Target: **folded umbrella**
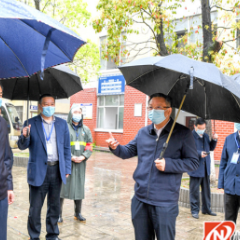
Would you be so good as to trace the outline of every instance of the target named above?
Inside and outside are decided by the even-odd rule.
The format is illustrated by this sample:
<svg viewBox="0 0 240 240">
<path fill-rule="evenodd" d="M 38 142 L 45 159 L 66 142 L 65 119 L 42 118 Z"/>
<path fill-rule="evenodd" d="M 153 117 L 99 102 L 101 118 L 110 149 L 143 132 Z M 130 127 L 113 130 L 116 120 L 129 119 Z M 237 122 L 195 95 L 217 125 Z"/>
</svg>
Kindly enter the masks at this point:
<svg viewBox="0 0 240 240">
<path fill-rule="evenodd" d="M 238 83 L 222 73 L 214 64 L 207 63 L 193 60 L 180 54 L 174 54 L 164 57 L 150 57 L 137 60 L 119 67 L 126 80 L 126 84 L 135 88 L 148 95 L 151 95 L 155 93 L 162 93 L 171 97 L 173 100 L 172 106 L 179 109 L 172 128 L 173 129 L 179 113 L 181 109 L 206 119 L 224 120 L 227 121 L 240 122 L 240 116 L 239 112 L 240 108 L 240 89 Z M 162 158 L 165 150 L 170 139 L 172 131 L 171 131 L 160 157 Z"/>
</svg>

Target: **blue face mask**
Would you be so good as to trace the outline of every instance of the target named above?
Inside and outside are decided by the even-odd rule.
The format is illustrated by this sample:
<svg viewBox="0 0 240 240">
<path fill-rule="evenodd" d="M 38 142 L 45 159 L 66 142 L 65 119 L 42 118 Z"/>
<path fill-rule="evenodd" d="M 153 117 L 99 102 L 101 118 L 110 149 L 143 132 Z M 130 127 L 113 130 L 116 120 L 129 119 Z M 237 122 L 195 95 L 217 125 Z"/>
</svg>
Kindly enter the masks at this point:
<svg viewBox="0 0 240 240">
<path fill-rule="evenodd" d="M 55 107 L 49 106 L 45 107 L 43 107 L 43 112 L 41 113 L 47 117 L 51 117 L 55 112 Z"/>
<path fill-rule="evenodd" d="M 2 105 L 2 98 L 0 98 L 0 108 Z"/>
<path fill-rule="evenodd" d="M 82 120 L 82 115 L 80 114 L 73 114 L 72 119 L 73 121 L 77 123 L 80 122 L 81 118 Z"/>
<path fill-rule="evenodd" d="M 240 131 L 240 123 L 234 123 L 235 128 L 239 131 Z"/>
<path fill-rule="evenodd" d="M 157 125 L 163 122 L 166 118 L 164 114 L 164 110 L 156 110 L 154 109 L 150 111 L 149 110 L 148 115 L 149 119 L 155 124 Z"/>
<path fill-rule="evenodd" d="M 203 135 L 205 131 L 205 129 L 203 130 L 198 129 L 198 130 L 195 131 L 200 135 Z"/>
</svg>

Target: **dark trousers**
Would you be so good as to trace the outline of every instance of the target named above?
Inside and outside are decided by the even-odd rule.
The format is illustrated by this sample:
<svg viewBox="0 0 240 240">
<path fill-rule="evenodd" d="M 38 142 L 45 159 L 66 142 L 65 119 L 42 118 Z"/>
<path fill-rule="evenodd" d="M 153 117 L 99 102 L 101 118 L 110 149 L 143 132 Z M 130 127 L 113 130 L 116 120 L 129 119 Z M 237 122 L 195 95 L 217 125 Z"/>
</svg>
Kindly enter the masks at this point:
<svg viewBox="0 0 240 240">
<path fill-rule="evenodd" d="M 240 196 L 236 195 L 232 195 L 224 193 L 224 202 L 225 216 L 225 220 L 230 220 L 236 223 L 239 209 L 240 205 Z"/>
<path fill-rule="evenodd" d="M 190 177 L 190 195 L 191 213 L 194 214 L 198 214 L 200 210 L 200 204 L 199 189 L 201 185 L 202 193 L 202 212 L 205 213 L 210 213 L 211 211 L 211 200 L 210 183 L 210 179 L 206 171 L 205 173 L 205 177 L 202 178 L 198 177 Z"/>
<path fill-rule="evenodd" d="M 52 166 L 48 166 L 46 176 L 44 181 L 42 185 L 38 187 L 33 186 L 29 185 L 30 195 L 30 205 L 28 221 L 28 230 L 30 237 L 30 239 L 35 240 L 39 240 L 40 230 L 41 232 L 41 210 L 46 196 L 47 194 L 47 208 L 46 225 L 46 229 L 47 233 L 46 238 L 48 240 L 57 238 L 59 234 L 58 223 L 57 225 L 59 215 L 60 205 L 60 198 L 61 182 L 62 184 L 59 168 L 59 164 Z"/>
<path fill-rule="evenodd" d="M 135 240 L 154 240 L 156 235 L 158 240 L 175 240 L 175 230 L 176 218 L 179 212 L 178 205 L 171 206 L 165 207 L 162 206 L 160 207 L 147 204 L 140 201 L 134 196 L 132 200 L 131 210 L 132 212 L 132 220 L 135 232 Z"/>
<path fill-rule="evenodd" d="M 6 199 L 0 200 L 0 240 L 7 240 L 7 223 L 8 207 L 8 197 L 4 198 Z"/>
</svg>

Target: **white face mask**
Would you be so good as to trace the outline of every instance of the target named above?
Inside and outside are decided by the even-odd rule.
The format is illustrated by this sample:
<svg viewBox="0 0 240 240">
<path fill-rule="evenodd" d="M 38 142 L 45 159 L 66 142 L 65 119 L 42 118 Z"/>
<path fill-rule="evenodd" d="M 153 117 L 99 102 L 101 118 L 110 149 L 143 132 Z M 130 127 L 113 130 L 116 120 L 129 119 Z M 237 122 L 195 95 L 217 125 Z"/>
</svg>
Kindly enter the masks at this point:
<svg viewBox="0 0 240 240">
<path fill-rule="evenodd" d="M 73 114 L 72 119 L 73 121 L 77 123 L 81 121 L 80 120 L 82 119 L 82 114 Z"/>
</svg>

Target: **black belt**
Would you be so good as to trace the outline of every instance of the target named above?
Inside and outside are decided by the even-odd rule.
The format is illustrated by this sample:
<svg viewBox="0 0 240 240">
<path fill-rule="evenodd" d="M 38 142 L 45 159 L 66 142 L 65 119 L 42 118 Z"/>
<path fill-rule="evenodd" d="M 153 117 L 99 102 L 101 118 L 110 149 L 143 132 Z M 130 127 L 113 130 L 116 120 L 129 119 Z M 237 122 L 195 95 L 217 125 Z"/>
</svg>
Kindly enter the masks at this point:
<svg viewBox="0 0 240 240">
<path fill-rule="evenodd" d="M 58 162 L 60 161 L 56 161 L 52 162 L 48 161 L 47 164 L 49 166 L 54 166 L 60 163 Z"/>
</svg>

